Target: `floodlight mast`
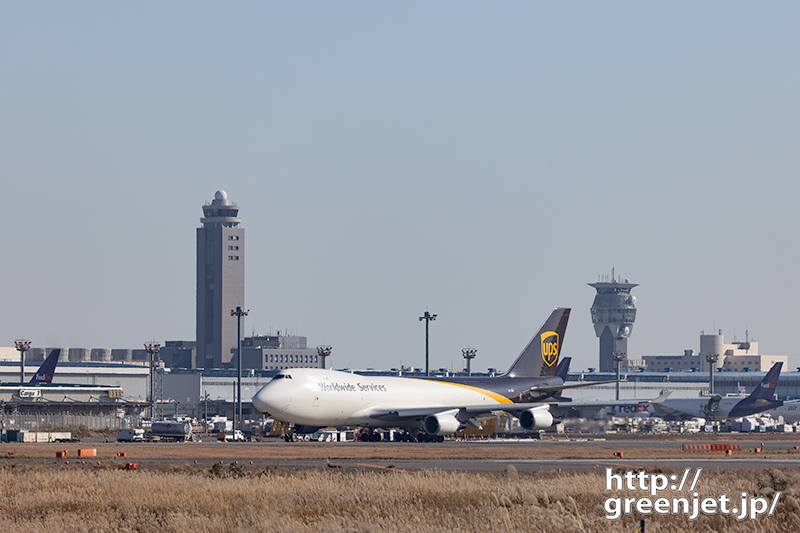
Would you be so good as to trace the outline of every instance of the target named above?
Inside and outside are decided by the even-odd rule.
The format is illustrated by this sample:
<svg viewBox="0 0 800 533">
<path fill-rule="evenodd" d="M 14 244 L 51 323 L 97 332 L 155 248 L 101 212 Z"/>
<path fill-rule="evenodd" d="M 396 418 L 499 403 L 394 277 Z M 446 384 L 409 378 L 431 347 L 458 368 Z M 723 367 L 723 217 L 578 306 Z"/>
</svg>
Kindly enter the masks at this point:
<svg viewBox="0 0 800 533">
<path fill-rule="evenodd" d="M 322 364 L 321 368 L 326 368 L 326 362 L 327 358 L 331 355 L 332 350 L 332 346 L 327 345 L 317 346 L 318 355 L 322 360 Z"/>
<path fill-rule="evenodd" d="M 710 390 L 709 388 L 710 395 L 714 396 L 714 370 L 719 359 L 719 353 L 707 353 L 706 356 L 706 360 L 709 365 L 709 382 Z"/>
<path fill-rule="evenodd" d="M 612 355 L 616 368 L 616 400 L 619 400 L 620 367 L 621 362 L 626 358 L 626 352 L 613 352 Z"/>
<path fill-rule="evenodd" d="M 426 310 L 423 316 L 418 318 L 421 321 L 425 320 L 425 356 L 426 376 L 430 376 L 429 363 L 429 322 L 435 320 L 437 316 L 436 314 L 431 314 Z"/>
<path fill-rule="evenodd" d="M 149 354 L 150 378 L 149 380 L 150 384 L 149 398 L 150 402 L 150 414 L 151 422 L 155 417 L 155 413 L 154 374 L 155 376 L 154 367 L 154 354 L 157 354 L 160 350 L 160 343 L 149 342 L 151 343 L 144 343 L 145 351 Z"/>
<path fill-rule="evenodd" d="M 476 356 L 477 350 L 470 348 L 462 349 L 462 356 L 466 359 L 467 365 L 467 375 L 471 377 L 471 368 L 470 364 L 472 359 Z"/>
<path fill-rule="evenodd" d="M 20 384 L 25 383 L 24 368 L 25 352 L 30 350 L 31 341 L 26 339 L 19 339 L 15 341 L 15 347 L 20 353 Z"/>
<path fill-rule="evenodd" d="M 247 316 L 249 312 L 242 310 L 240 306 L 237 306 L 235 310 L 231 310 L 231 316 L 237 316 L 237 377 L 236 410 L 234 414 L 234 429 L 241 429 L 242 419 L 241 386 L 242 359 L 241 358 L 241 321 L 243 316 Z"/>
</svg>

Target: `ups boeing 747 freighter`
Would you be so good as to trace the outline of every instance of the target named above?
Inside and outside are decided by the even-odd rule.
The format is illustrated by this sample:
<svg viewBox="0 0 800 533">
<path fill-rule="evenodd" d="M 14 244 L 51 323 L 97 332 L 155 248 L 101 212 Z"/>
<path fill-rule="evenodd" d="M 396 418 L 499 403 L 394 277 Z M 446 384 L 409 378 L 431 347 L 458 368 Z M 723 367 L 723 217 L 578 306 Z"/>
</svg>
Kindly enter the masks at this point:
<svg viewBox="0 0 800 533">
<path fill-rule="evenodd" d="M 506 373 L 496 377 L 451 377 L 447 378 L 369 377 L 334 370 L 303 368 L 282 370 L 253 397 L 252 402 L 259 411 L 283 422 L 294 424 L 294 432 L 310 433 L 327 426 L 355 426 L 405 429 L 407 439 L 416 435 L 417 440 L 438 440 L 467 426 L 480 428 L 480 421 L 497 412 L 506 412 L 518 418 L 523 428 L 530 430 L 545 429 L 553 423 L 553 418 L 543 400 L 558 394 L 562 389 L 598 384 L 588 383 L 565 386 L 563 378 L 556 371 L 571 309 L 556 308 Z"/>
</svg>

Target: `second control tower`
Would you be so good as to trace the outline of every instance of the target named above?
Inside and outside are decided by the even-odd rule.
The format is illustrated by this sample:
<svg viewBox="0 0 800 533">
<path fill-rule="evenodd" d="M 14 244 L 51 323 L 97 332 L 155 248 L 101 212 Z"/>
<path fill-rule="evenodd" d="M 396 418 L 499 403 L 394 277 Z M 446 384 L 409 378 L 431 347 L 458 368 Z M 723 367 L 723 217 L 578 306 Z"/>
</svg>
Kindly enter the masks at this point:
<svg viewBox="0 0 800 533">
<path fill-rule="evenodd" d="M 627 279 L 623 281 L 614 279 L 614 269 L 609 279 L 588 285 L 596 289 L 597 293 L 591 308 L 591 315 L 596 334 L 599 339 L 599 372 L 612 372 L 616 370 L 613 358 L 614 353 L 627 353 L 627 340 L 631 333 L 636 316 L 635 297 L 630 294 L 632 288 L 638 286 Z"/>
</svg>

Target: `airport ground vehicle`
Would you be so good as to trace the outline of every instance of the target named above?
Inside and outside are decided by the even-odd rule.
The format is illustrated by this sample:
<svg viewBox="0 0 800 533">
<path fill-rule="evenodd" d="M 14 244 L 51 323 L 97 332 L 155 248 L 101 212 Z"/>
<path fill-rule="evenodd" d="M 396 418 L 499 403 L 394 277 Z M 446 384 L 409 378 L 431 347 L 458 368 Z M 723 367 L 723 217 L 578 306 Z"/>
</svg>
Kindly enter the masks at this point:
<svg viewBox="0 0 800 533">
<path fill-rule="evenodd" d="M 144 429 L 118 429 L 117 434 L 117 442 L 140 442 L 144 441 L 145 433 Z"/>
<path fill-rule="evenodd" d="M 227 432 L 219 432 L 217 435 L 217 439 L 221 441 L 230 442 L 243 442 L 246 440 L 243 432 L 239 430 L 235 430 Z"/>
<path fill-rule="evenodd" d="M 144 436 L 152 440 L 173 441 L 181 442 L 187 440 L 191 440 L 192 436 L 191 424 L 185 422 L 169 421 L 153 422 L 149 433 Z"/>
</svg>

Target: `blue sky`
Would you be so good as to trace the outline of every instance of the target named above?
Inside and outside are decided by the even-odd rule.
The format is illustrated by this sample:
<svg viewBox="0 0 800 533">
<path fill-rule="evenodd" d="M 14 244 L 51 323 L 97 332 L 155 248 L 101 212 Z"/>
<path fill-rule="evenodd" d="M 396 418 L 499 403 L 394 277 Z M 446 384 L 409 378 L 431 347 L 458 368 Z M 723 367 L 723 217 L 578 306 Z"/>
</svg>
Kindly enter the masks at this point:
<svg viewBox="0 0 800 533">
<path fill-rule="evenodd" d="M 358 368 L 424 364 L 424 324 L 417 320 L 427 309 L 440 316 L 431 326 L 431 366 L 461 368 L 461 348 L 478 348 L 474 368 L 507 368 L 554 306 L 574 308 L 563 349 L 578 369 L 597 365 L 597 343 L 588 313 L 595 291 L 586 285 L 614 269 L 637 284 L 638 313 L 628 355 L 676 354 L 699 345 L 699 332 L 723 329 L 727 341 L 749 334 L 766 354 L 796 355 L 798 218 L 800 7 L 790 2 L 421 3 L 110 3 L 0 2 L 0 181 L 3 186 L 0 345 L 25 336 L 38 346 L 137 347 L 148 340 L 194 339 L 195 233 L 204 204 L 221 188 L 238 204 L 246 233 L 246 331 L 292 331 L 308 337 L 310 345 L 331 344 L 333 366 Z"/>
</svg>

